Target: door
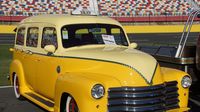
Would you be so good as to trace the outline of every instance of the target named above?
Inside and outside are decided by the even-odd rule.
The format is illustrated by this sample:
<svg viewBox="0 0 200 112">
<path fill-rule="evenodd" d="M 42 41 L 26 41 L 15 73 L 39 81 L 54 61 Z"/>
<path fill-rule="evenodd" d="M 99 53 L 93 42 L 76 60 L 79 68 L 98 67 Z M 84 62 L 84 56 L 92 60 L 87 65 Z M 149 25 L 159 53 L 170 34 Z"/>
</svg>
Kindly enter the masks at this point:
<svg viewBox="0 0 200 112">
<path fill-rule="evenodd" d="M 35 80 L 37 71 L 36 67 L 37 59 L 37 55 L 36 53 L 38 45 L 39 28 L 37 27 L 29 27 L 27 31 L 26 42 L 26 46 L 23 51 L 23 60 L 22 62 L 24 70 L 25 75 L 25 79 L 30 89 L 32 89 L 34 91 L 36 88 L 36 84 Z"/>
<path fill-rule="evenodd" d="M 49 98 L 49 99 L 53 99 L 54 98 L 55 86 L 56 81 L 59 73 L 58 68 L 59 70 L 59 63 L 57 58 L 50 55 L 44 50 L 44 47 L 47 45 L 54 45 L 57 50 L 58 45 L 57 44 L 57 38 L 56 29 L 53 27 L 44 27 L 43 29 L 41 43 L 41 48 L 43 51 L 42 55 L 38 57 L 39 61 L 37 64 L 37 74 L 36 78 L 37 92 L 42 95 Z"/>
</svg>

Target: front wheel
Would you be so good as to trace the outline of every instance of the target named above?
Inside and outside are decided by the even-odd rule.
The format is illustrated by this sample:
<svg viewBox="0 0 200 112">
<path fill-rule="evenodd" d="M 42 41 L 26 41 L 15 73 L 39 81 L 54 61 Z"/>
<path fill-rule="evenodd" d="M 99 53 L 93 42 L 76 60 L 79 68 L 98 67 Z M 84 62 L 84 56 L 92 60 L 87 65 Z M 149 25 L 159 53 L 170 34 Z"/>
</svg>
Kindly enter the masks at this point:
<svg viewBox="0 0 200 112">
<path fill-rule="evenodd" d="M 63 111 L 61 112 L 79 112 L 79 110 L 75 100 L 73 100 L 75 99 L 70 96 L 68 96 L 65 102 L 65 106 L 64 104 L 65 107 Z"/>
<path fill-rule="evenodd" d="M 13 85 L 15 96 L 17 99 L 22 100 L 23 100 L 23 98 L 20 93 L 20 89 L 19 86 L 20 88 L 19 79 L 16 73 L 14 76 L 14 79 L 13 84 L 15 85 Z"/>
</svg>

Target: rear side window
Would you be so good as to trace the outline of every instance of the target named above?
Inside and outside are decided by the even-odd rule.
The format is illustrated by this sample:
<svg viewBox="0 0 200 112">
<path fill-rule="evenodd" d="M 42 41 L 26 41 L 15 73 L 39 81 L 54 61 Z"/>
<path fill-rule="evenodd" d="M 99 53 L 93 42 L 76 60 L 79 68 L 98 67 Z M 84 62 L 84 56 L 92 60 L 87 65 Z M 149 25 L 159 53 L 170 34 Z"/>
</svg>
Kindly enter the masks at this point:
<svg viewBox="0 0 200 112">
<path fill-rule="evenodd" d="M 57 42 L 57 38 L 56 29 L 52 27 L 47 27 L 43 29 L 42 40 L 41 47 L 43 48 L 47 45 L 53 45 L 57 48 L 58 47 Z"/>
<path fill-rule="evenodd" d="M 17 45 L 24 45 L 24 40 L 25 32 L 25 28 L 19 28 L 17 33 L 16 42 Z"/>
<path fill-rule="evenodd" d="M 34 27 L 30 28 L 29 27 L 27 34 L 26 46 L 33 47 L 37 47 L 38 43 L 39 29 L 40 28 Z"/>
</svg>

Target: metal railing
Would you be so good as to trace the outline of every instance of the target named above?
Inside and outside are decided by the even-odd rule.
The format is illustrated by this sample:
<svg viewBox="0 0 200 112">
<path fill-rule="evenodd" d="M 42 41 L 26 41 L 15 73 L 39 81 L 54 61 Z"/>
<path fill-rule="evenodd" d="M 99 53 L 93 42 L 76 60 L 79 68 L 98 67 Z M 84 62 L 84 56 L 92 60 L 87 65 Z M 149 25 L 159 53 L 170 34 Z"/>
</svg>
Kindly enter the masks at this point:
<svg viewBox="0 0 200 112">
<path fill-rule="evenodd" d="M 186 43 L 188 39 L 189 34 L 191 30 L 195 17 L 197 17 L 199 15 L 200 17 L 200 10 L 195 10 L 193 11 L 192 11 L 189 15 L 188 19 L 183 30 L 183 31 L 180 41 L 178 45 L 177 51 L 175 57 L 177 58 L 181 58 L 183 51 L 185 47 Z"/>
</svg>

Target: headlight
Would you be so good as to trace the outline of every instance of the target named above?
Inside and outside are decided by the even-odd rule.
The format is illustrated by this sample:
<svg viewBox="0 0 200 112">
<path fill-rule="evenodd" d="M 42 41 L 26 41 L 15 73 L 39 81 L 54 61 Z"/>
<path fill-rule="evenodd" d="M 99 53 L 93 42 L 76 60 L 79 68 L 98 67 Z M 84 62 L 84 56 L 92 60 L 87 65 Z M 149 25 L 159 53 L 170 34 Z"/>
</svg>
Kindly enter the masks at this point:
<svg viewBox="0 0 200 112">
<path fill-rule="evenodd" d="M 190 87 L 192 83 L 192 79 L 188 76 L 184 76 L 182 79 L 181 83 L 183 88 L 189 88 Z"/>
<path fill-rule="evenodd" d="M 97 85 L 94 85 L 91 91 L 91 94 L 93 98 L 98 99 L 102 98 L 104 95 L 105 91 L 104 87 L 100 84 L 95 84 Z"/>
</svg>

